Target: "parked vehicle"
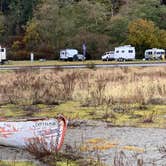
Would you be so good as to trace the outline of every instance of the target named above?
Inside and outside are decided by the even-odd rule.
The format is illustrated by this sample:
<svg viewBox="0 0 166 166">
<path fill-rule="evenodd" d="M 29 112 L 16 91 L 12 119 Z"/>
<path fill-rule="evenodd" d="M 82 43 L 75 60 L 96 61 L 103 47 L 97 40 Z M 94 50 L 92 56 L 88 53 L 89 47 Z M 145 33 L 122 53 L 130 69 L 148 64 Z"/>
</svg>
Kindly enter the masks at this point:
<svg viewBox="0 0 166 166">
<path fill-rule="evenodd" d="M 164 49 L 152 48 L 153 49 L 149 49 L 145 50 L 145 52 L 144 57 L 145 55 L 145 60 L 160 60 L 165 59 L 165 50 Z"/>
<path fill-rule="evenodd" d="M 6 57 L 6 48 L 2 48 L 0 45 L 0 63 L 2 64 L 7 60 Z"/>
<path fill-rule="evenodd" d="M 101 56 L 103 57 L 101 57 L 103 61 L 107 61 L 114 60 L 114 51 L 108 51 L 110 52 L 106 52 Z"/>
<path fill-rule="evenodd" d="M 77 61 L 83 61 L 87 58 L 82 54 L 76 54 L 75 56 L 74 54 L 73 60 L 75 61 L 79 60 Z"/>
<path fill-rule="evenodd" d="M 116 47 L 114 53 L 114 59 L 119 61 L 130 60 L 135 60 L 135 47 L 133 47 L 130 45 L 126 45 L 124 46 Z"/>
<path fill-rule="evenodd" d="M 60 51 L 60 60 L 67 60 L 74 61 L 79 60 L 81 61 L 85 60 L 85 56 L 81 54 L 78 53 L 78 50 L 74 49 L 64 49 Z"/>
<path fill-rule="evenodd" d="M 42 149 L 40 150 L 45 149 L 49 151 L 54 151 L 54 152 L 58 151 L 61 147 L 64 139 L 64 135 L 66 131 L 66 127 L 67 123 L 65 118 L 62 116 L 58 116 L 60 117 L 47 119 L 48 118 L 40 119 L 30 119 L 28 120 L 26 119 L 18 121 L 12 121 L 6 120 L 0 121 L 0 144 L 2 145 L 16 147 L 23 148 L 27 148 L 30 146 L 34 146 L 39 147 Z"/>
</svg>

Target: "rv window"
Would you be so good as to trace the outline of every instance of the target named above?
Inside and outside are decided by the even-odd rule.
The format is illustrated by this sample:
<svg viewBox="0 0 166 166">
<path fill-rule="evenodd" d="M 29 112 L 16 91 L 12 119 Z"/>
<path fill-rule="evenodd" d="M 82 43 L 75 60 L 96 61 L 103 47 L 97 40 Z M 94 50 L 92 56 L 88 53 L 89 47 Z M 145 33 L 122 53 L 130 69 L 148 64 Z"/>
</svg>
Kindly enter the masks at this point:
<svg viewBox="0 0 166 166">
<path fill-rule="evenodd" d="M 129 50 L 129 53 L 133 53 L 133 50 Z"/>
<path fill-rule="evenodd" d="M 119 51 L 116 51 L 116 53 L 119 53 Z"/>
<path fill-rule="evenodd" d="M 122 50 L 122 54 L 123 53 L 126 51 Z"/>
<path fill-rule="evenodd" d="M 4 52 L 4 49 L 1 49 L 1 52 Z"/>
</svg>

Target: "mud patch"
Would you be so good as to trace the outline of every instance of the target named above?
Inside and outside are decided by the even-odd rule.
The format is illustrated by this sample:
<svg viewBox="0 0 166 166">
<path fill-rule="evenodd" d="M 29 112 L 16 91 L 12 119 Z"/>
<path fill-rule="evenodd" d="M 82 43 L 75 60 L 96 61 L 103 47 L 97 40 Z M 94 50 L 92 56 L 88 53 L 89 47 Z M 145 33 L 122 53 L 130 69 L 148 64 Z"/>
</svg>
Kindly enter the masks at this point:
<svg viewBox="0 0 166 166">
<path fill-rule="evenodd" d="M 130 156 L 136 155 L 138 160 L 143 160 L 146 166 L 149 165 L 155 164 L 158 166 L 162 165 L 163 166 L 166 162 L 166 158 L 159 152 L 159 148 L 166 144 L 165 139 L 166 141 L 166 129 L 148 128 L 140 128 L 124 127 L 122 128 L 118 127 L 108 128 L 106 123 L 99 122 L 97 126 L 86 126 L 81 127 L 81 126 L 73 128 L 68 128 L 67 133 L 64 144 L 67 144 L 71 146 L 76 147 L 82 148 L 86 155 L 90 155 L 90 153 L 95 157 L 99 156 L 102 161 L 108 165 L 113 165 L 114 160 L 118 153 L 123 151 L 128 159 L 132 157 Z"/>
<path fill-rule="evenodd" d="M 3 161 L 10 161 L 8 162 L 12 161 L 10 162 L 15 161 L 25 161 L 34 163 L 35 166 L 47 166 L 45 165 L 39 161 L 35 159 L 35 157 L 30 154 L 26 151 L 25 150 L 12 147 L 0 146 L 0 160 Z"/>
</svg>

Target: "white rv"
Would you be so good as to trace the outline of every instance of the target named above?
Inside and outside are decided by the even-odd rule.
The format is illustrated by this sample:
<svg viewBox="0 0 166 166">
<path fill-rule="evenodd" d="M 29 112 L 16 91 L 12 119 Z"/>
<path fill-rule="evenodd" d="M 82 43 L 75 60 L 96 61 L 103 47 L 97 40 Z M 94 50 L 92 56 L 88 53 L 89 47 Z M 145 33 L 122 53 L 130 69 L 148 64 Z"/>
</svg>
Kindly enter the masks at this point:
<svg viewBox="0 0 166 166">
<path fill-rule="evenodd" d="M 121 61 L 124 60 L 134 60 L 135 58 L 135 47 L 133 47 L 130 45 L 126 45 L 124 46 L 116 47 L 114 53 L 114 59 L 117 60 Z"/>
<path fill-rule="evenodd" d="M 3 64 L 6 60 L 6 48 L 2 48 L 0 45 L 0 63 Z"/>
<path fill-rule="evenodd" d="M 144 53 L 145 57 L 145 60 L 160 60 L 165 58 L 165 50 L 163 49 L 151 48 L 153 49 L 149 49 L 145 50 L 145 55 Z"/>
<path fill-rule="evenodd" d="M 85 56 L 81 54 L 78 54 L 78 50 L 74 49 L 64 49 L 60 51 L 60 60 L 73 60 L 71 61 L 76 60 L 81 60 L 81 61 L 85 60 Z"/>
</svg>

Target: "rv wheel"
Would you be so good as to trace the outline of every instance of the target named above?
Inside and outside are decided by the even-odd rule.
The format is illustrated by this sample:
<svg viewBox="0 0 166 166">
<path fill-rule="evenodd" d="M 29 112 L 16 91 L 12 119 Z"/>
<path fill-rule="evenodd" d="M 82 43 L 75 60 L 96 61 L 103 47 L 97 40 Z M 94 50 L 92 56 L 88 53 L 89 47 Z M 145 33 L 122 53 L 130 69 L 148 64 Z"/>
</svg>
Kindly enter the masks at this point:
<svg viewBox="0 0 166 166">
<path fill-rule="evenodd" d="M 79 56 L 75 55 L 74 54 L 73 61 L 78 61 L 78 57 Z"/>
<path fill-rule="evenodd" d="M 124 60 L 121 58 L 119 58 L 118 61 L 120 61 L 120 62 Z"/>
</svg>

